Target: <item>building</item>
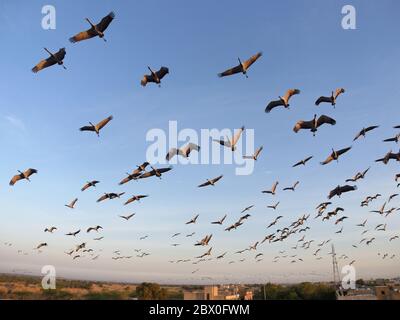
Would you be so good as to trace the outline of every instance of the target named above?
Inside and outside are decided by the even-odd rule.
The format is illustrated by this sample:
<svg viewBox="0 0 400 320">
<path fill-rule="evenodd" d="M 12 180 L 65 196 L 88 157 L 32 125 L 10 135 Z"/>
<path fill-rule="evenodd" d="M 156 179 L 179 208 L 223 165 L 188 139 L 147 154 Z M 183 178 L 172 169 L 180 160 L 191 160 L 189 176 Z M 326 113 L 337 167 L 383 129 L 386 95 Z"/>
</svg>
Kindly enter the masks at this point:
<svg viewBox="0 0 400 320">
<path fill-rule="evenodd" d="M 400 300 L 400 285 L 380 285 L 372 288 L 363 288 L 351 290 L 347 291 L 345 295 L 338 295 L 336 300 Z"/>
<path fill-rule="evenodd" d="M 184 300 L 240 300 L 241 298 L 245 300 L 253 300 L 253 292 L 249 290 L 244 293 L 243 297 L 240 296 L 238 288 L 235 286 L 204 286 L 203 290 L 184 291 Z"/>
<path fill-rule="evenodd" d="M 400 300 L 400 285 L 384 285 L 382 286 L 376 286 L 375 289 L 375 294 L 378 300 Z"/>
</svg>

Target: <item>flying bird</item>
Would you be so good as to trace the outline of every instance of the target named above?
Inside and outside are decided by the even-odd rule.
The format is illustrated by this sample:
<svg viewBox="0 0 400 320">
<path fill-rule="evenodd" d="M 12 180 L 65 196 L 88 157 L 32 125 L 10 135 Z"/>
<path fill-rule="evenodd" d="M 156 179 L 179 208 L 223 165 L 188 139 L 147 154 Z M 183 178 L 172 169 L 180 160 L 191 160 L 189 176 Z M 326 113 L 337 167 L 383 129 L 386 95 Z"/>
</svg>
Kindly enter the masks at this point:
<svg viewBox="0 0 400 320">
<path fill-rule="evenodd" d="M 225 257 L 223 256 L 225 256 L 227 252 L 224 252 L 224 253 L 216 257 L 216 259 L 221 259 Z"/>
<path fill-rule="evenodd" d="M 254 207 L 254 205 L 250 205 L 252 206 L 249 206 L 245 208 L 240 212 L 243 213 L 247 211 L 248 211 Z"/>
<path fill-rule="evenodd" d="M 336 120 L 330 117 L 325 115 L 321 115 L 317 120 L 317 114 L 314 114 L 314 118 L 313 119 L 308 121 L 300 120 L 297 122 L 293 128 L 293 131 L 296 133 L 300 130 L 304 129 L 309 130 L 313 133 L 313 137 L 314 136 L 318 129 L 318 127 L 322 126 L 324 124 L 336 125 Z"/>
<path fill-rule="evenodd" d="M 100 226 L 98 225 L 94 227 L 89 227 L 86 232 L 89 233 L 92 231 L 96 231 L 97 233 L 99 230 L 100 229 L 104 229 Z"/>
<path fill-rule="evenodd" d="M 292 185 L 294 186 L 284 188 L 283 190 L 286 190 L 295 191 L 295 190 L 297 186 L 297 185 L 301 182 L 297 181 Z"/>
<path fill-rule="evenodd" d="M 161 179 L 162 174 L 171 170 L 172 170 L 172 167 L 156 168 L 149 166 L 153 169 L 152 170 L 144 173 L 138 176 L 137 179 L 142 179 L 147 178 L 153 176 L 155 176 Z"/>
<path fill-rule="evenodd" d="M 270 190 L 265 190 L 261 192 L 264 193 L 275 195 L 276 194 L 276 190 L 279 183 L 277 180 L 272 186 Z"/>
<path fill-rule="evenodd" d="M 344 216 L 336 220 L 335 225 L 342 222 L 346 219 L 348 219 L 348 217 L 346 216 Z"/>
<path fill-rule="evenodd" d="M 200 256 L 196 257 L 197 259 L 201 259 L 205 257 L 206 256 L 210 256 L 211 254 L 212 248 L 212 246 L 209 250 Z"/>
<path fill-rule="evenodd" d="M 370 126 L 366 128 L 364 128 L 357 134 L 353 140 L 354 141 L 356 141 L 358 138 L 363 137 L 365 138 L 366 133 L 375 129 L 379 127 L 380 126 Z"/>
<path fill-rule="evenodd" d="M 124 205 L 126 205 L 135 201 L 139 201 L 140 203 L 140 199 L 147 197 L 149 196 L 147 195 L 135 195 L 133 196 L 124 203 Z"/>
<path fill-rule="evenodd" d="M 242 221 L 243 221 L 248 219 L 251 215 L 250 214 L 246 214 L 246 215 L 241 216 L 238 221 L 238 223 L 240 223 L 241 225 Z"/>
<path fill-rule="evenodd" d="M 331 190 L 328 196 L 328 199 L 330 199 L 334 197 L 334 196 L 338 196 L 339 197 L 344 193 L 357 190 L 357 186 L 353 185 L 355 186 L 348 185 L 340 186 L 338 185 L 335 189 Z"/>
<path fill-rule="evenodd" d="M 48 246 L 48 244 L 46 243 L 40 243 L 35 249 L 39 250 L 39 249 L 43 247 Z"/>
<path fill-rule="evenodd" d="M 391 194 L 388 199 L 388 203 L 395 197 L 396 197 L 400 194 L 394 193 L 396 194 Z"/>
<path fill-rule="evenodd" d="M 319 97 L 315 103 L 317 106 L 321 103 L 331 103 L 331 105 L 335 107 L 336 103 L 336 101 L 339 95 L 345 92 L 345 89 L 343 88 L 338 88 L 334 93 L 333 90 L 330 97 L 323 96 Z"/>
<path fill-rule="evenodd" d="M 232 139 L 229 139 L 227 136 L 225 140 L 221 139 L 220 140 L 214 139 L 213 140 L 214 142 L 218 142 L 221 145 L 227 147 L 231 149 L 231 151 L 235 151 L 236 149 L 236 145 L 241 135 L 245 128 L 243 125 L 232 137 Z"/>
<path fill-rule="evenodd" d="M 106 126 L 113 118 L 113 116 L 109 116 L 109 117 L 101 121 L 95 125 L 93 123 L 89 122 L 90 126 L 84 126 L 80 128 L 80 131 L 90 131 L 95 132 L 99 137 L 100 130 Z"/>
<path fill-rule="evenodd" d="M 380 213 L 378 214 L 383 215 L 385 213 L 385 209 L 387 202 L 384 202 L 380 209 L 378 210 L 373 210 L 369 212 L 376 213 Z"/>
<path fill-rule="evenodd" d="M 278 205 L 279 205 L 280 202 L 275 203 L 277 204 L 271 205 L 269 205 L 266 207 L 274 210 L 276 210 Z"/>
<path fill-rule="evenodd" d="M 260 146 L 254 153 L 253 155 L 249 156 L 243 156 L 243 159 L 251 159 L 255 161 L 257 161 L 258 158 L 260 154 L 263 149 L 263 146 Z"/>
<path fill-rule="evenodd" d="M 225 214 L 220 220 L 211 222 L 211 224 L 217 224 L 222 225 L 227 216 L 227 214 Z"/>
<path fill-rule="evenodd" d="M 277 107 L 279 106 L 283 106 L 283 107 L 288 109 L 290 105 L 289 106 L 289 101 L 292 96 L 295 95 L 300 94 L 300 90 L 298 89 L 289 89 L 282 98 L 280 95 L 279 98 L 280 99 L 269 102 L 269 103 L 265 109 L 266 114 L 267 113 L 271 112 L 272 109 Z"/>
<path fill-rule="evenodd" d="M 49 228 L 45 228 L 44 232 L 47 232 L 52 233 L 56 230 L 58 230 L 56 229 L 58 228 L 53 226 Z"/>
<path fill-rule="evenodd" d="M 258 53 L 252 56 L 247 60 L 243 62 L 238 57 L 239 65 L 236 66 L 223 72 L 218 74 L 219 77 L 223 77 L 228 76 L 239 73 L 242 73 L 248 78 L 247 72 L 250 66 L 258 59 L 262 56 L 262 52 L 258 52 Z"/>
<path fill-rule="evenodd" d="M 25 179 L 30 182 L 30 176 L 37 173 L 38 172 L 36 169 L 30 168 L 23 172 L 22 172 L 18 170 L 19 174 L 13 176 L 9 184 L 10 186 L 14 186 L 17 181 Z"/>
<path fill-rule="evenodd" d="M 368 168 L 362 172 L 358 172 L 353 178 L 347 179 L 346 178 L 346 182 L 355 182 L 359 180 L 360 179 L 364 179 L 366 174 L 369 170 L 371 168 Z"/>
<path fill-rule="evenodd" d="M 66 235 L 69 236 L 74 236 L 74 237 L 78 234 L 79 234 L 81 230 L 79 228 L 79 230 L 72 232 L 67 233 Z"/>
<path fill-rule="evenodd" d="M 365 220 L 361 223 L 356 225 L 357 226 L 361 227 L 365 227 L 366 223 L 367 223 L 367 219 Z"/>
<path fill-rule="evenodd" d="M 215 186 L 215 183 L 219 181 L 223 176 L 224 175 L 221 175 L 217 177 L 212 179 L 207 179 L 207 181 L 206 182 L 199 185 L 198 184 L 199 189 L 201 187 L 210 186 L 208 185 Z"/>
<path fill-rule="evenodd" d="M 91 187 L 96 187 L 96 183 L 97 184 L 100 182 L 96 180 L 92 180 L 94 181 L 88 181 L 81 189 L 82 192 Z"/>
<path fill-rule="evenodd" d="M 74 209 L 75 205 L 78 200 L 78 198 L 76 198 L 69 203 L 70 204 L 65 204 L 65 206 L 71 209 Z"/>
<path fill-rule="evenodd" d="M 119 198 L 126 193 L 124 192 L 120 193 L 104 193 L 104 195 L 100 197 L 97 201 L 98 202 L 104 201 L 104 200 L 108 199 L 112 200 L 111 199 Z"/>
<path fill-rule="evenodd" d="M 88 18 L 84 18 L 91 26 L 91 28 L 85 31 L 79 33 L 69 39 L 70 43 L 74 43 L 92 38 L 97 36 L 102 39 L 106 42 L 106 40 L 104 37 L 104 32 L 108 27 L 112 21 L 115 17 L 115 16 L 114 12 L 110 12 L 107 16 L 103 17 L 99 24 L 94 25 Z"/>
<path fill-rule="evenodd" d="M 394 137 L 383 140 L 383 142 L 393 142 L 398 143 L 400 139 L 400 133 L 395 136 Z"/>
<path fill-rule="evenodd" d="M 197 219 L 199 216 L 199 214 L 197 214 L 197 215 L 187 222 L 184 224 L 188 224 L 186 225 L 191 224 L 195 224 L 197 220 Z"/>
<path fill-rule="evenodd" d="M 292 167 L 296 167 L 301 165 L 305 166 L 307 162 L 313 158 L 313 156 L 310 156 L 294 164 Z"/>
<path fill-rule="evenodd" d="M 192 150 L 193 151 L 194 150 L 199 151 L 201 147 L 196 144 L 192 143 L 188 143 L 187 145 L 183 147 L 178 149 L 176 148 L 171 148 L 166 156 L 166 160 L 168 161 L 172 159 L 173 157 L 178 155 L 188 158 Z"/>
<path fill-rule="evenodd" d="M 144 75 L 141 81 L 141 85 L 144 87 L 148 84 L 146 83 L 152 82 L 158 84 L 159 87 L 161 87 L 161 80 L 165 75 L 169 74 L 169 69 L 166 67 L 162 66 L 159 70 L 155 72 L 148 66 L 150 73 L 149 75 Z"/>
<path fill-rule="evenodd" d="M 127 175 L 127 177 L 120 181 L 118 185 L 122 185 L 132 180 L 136 180 L 139 177 L 149 164 L 149 162 L 144 162 L 144 163 L 138 166 L 137 167 L 132 173 L 126 173 Z"/>
<path fill-rule="evenodd" d="M 56 64 L 61 65 L 65 70 L 66 68 L 63 63 L 63 60 L 66 54 L 66 52 L 65 48 L 61 48 L 58 52 L 54 53 L 54 54 L 51 52 L 46 48 L 43 49 L 51 56 L 46 59 L 40 61 L 36 66 L 32 68 L 32 72 L 36 73 L 46 68 Z"/>
<path fill-rule="evenodd" d="M 207 246 L 213 235 L 211 234 L 209 235 L 207 235 L 202 239 L 193 245 L 198 246 Z"/>
<path fill-rule="evenodd" d="M 133 214 L 130 214 L 126 216 L 121 215 L 118 217 L 120 217 L 126 220 L 127 221 L 132 218 L 135 214 L 136 213 L 131 213 Z"/>
<path fill-rule="evenodd" d="M 347 147 L 336 151 L 337 150 L 332 149 L 332 153 L 322 162 L 321 161 L 321 165 L 325 165 L 329 163 L 334 160 L 338 161 L 339 157 L 343 154 L 347 152 L 351 149 L 351 147 Z"/>
<path fill-rule="evenodd" d="M 389 163 L 390 160 L 393 160 L 400 161 L 400 150 L 399 153 L 392 153 L 392 151 L 389 151 L 384 157 L 379 159 L 375 160 L 375 162 L 383 162 L 385 165 Z"/>
</svg>

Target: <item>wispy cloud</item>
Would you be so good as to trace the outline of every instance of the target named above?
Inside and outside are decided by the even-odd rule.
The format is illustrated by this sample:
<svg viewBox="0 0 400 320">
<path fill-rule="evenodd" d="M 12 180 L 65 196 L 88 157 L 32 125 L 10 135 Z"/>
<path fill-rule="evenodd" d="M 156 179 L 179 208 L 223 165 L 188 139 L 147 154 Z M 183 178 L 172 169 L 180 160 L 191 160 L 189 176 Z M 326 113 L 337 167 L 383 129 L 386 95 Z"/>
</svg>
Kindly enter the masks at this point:
<svg viewBox="0 0 400 320">
<path fill-rule="evenodd" d="M 26 131 L 26 127 L 23 121 L 15 116 L 13 115 L 8 115 L 4 117 L 7 122 L 12 126 L 17 129 L 24 132 Z"/>
</svg>

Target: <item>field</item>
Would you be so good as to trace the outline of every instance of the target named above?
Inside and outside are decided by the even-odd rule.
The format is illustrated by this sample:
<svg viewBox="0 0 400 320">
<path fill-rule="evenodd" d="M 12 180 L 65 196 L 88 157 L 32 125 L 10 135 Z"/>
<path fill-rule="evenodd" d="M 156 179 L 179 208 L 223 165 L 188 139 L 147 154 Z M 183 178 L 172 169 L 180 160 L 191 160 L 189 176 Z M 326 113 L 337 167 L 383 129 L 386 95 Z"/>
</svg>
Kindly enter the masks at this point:
<svg viewBox="0 0 400 320">
<path fill-rule="evenodd" d="M 77 280 L 57 279 L 56 290 L 43 290 L 41 284 L 41 278 L 33 276 L 0 274 L 0 299 L 36 300 L 101 300 L 120 300 L 137 299 L 136 289 L 138 285 L 134 284 L 102 282 L 93 282 Z M 182 293 L 180 287 L 169 286 L 161 287 L 165 293 L 165 298 L 170 299 L 182 299 Z"/>
</svg>

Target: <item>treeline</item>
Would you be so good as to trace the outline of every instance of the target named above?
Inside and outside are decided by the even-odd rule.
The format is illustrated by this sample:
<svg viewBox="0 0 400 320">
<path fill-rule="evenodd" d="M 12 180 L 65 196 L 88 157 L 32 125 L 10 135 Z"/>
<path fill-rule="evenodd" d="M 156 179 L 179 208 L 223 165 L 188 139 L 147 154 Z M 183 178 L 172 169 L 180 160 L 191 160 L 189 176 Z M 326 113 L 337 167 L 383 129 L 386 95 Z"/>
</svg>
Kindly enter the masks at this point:
<svg viewBox="0 0 400 320">
<path fill-rule="evenodd" d="M 260 289 L 255 292 L 254 299 L 261 300 L 265 299 L 268 300 L 336 300 L 336 295 L 335 290 L 332 286 L 325 284 L 319 283 L 315 283 L 305 282 L 300 284 L 288 285 L 283 285 L 268 283 L 264 285 L 260 285 Z"/>
</svg>

